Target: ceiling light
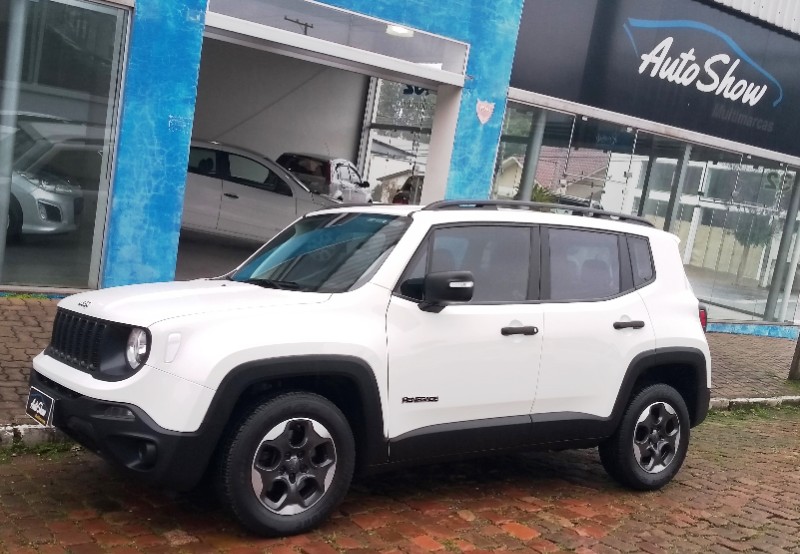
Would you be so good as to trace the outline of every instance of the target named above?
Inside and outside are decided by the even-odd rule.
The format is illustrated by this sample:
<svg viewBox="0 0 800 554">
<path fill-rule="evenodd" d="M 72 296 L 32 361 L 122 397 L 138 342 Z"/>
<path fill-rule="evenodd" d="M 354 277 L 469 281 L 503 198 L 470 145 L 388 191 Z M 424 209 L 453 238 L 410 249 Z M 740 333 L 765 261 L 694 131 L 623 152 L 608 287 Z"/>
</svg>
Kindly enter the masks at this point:
<svg viewBox="0 0 800 554">
<path fill-rule="evenodd" d="M 386 29 L 386 33 L 390 35 L 399 37 L 410 38 L 414 36 L 414 32 L 413 30 L 399 25 L 389 24 Z"/>
</svg>

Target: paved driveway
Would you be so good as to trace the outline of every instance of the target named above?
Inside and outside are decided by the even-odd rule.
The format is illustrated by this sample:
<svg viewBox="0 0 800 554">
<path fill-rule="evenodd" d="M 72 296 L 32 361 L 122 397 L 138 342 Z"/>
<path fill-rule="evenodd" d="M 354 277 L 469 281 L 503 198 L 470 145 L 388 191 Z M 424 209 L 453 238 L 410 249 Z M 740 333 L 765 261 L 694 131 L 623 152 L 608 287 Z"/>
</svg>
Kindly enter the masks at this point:
<svg viewBox="0 0 800 554">
<path fill-rule="evenodd" d="M 96 553 L 101 552 L 302 552 L 313 554 L 356 551 L 367 552 L 489 551 L 548 552 L 567 549 L 579 552 L 728 552 L 733 551 L 800 552 L 800 410 L 793 407 L 754 416 L 717 414 L 694 432 L 689 458 L 675 483 L 656 493 L 632 493 L 619 488 L 603 473 L 595 450 L 531 454 L 428 467 L 371 478 L 358 484 L 332 520 L 316 532 L 290 539 L 262 540 L 243 534 L 207 494 L 175 495 L 141 486 L 137 481 L 120 477 L 92 455 L 81 453 L 58 454 L 51 460 L 27 454 L 0 466 L 0 551 Z"/>
</svg>

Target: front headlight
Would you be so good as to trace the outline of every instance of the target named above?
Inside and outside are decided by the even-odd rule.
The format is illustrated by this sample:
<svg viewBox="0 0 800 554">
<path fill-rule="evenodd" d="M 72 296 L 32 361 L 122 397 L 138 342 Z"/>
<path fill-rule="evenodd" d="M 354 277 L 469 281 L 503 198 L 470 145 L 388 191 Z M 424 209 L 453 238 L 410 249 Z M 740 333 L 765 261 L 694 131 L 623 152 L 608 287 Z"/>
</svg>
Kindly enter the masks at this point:
<svg viewBox="0 0 800 554">
<path fill-rule="evenodd" d="M 144 329 L 138 328 L 133 328 L 128 338 L 126 350 L 126 358 L 129 365 L 132 369 L 136 370 L 146 361 L 148 353 L 148 338 L 147 333 Z"/>
<path fill-rule="evenodd" d="M 79 188 L 65 181 L 59 179 L 23 173 L 21 175 L 32 184 L 37 187 L 48 192 L 61 193 L 73 193 Z"/>
</svg>

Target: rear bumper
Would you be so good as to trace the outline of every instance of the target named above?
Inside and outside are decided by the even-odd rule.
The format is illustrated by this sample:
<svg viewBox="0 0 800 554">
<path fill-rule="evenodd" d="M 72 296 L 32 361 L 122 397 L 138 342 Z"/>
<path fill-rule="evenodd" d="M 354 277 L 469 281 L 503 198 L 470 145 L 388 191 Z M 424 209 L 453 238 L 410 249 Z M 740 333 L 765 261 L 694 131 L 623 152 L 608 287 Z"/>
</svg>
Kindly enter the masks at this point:
<svg viewBox="0 0 800 554">
<path fill-rule="evenodd" d="M 133 474 L 155 484 L 163 485 L 175 490 L 189 490 L 197 484 L 204 473 L 215 447 L 216 440 L 206 437 L 200 433 L 185 433 L 166 430 L 158 425 L 141 409 L 133 405 L 96 399 L 81 395 L 32 370 L 29 384 L 54 398 L 53 425 L 83 446 Z"/>
</svg>

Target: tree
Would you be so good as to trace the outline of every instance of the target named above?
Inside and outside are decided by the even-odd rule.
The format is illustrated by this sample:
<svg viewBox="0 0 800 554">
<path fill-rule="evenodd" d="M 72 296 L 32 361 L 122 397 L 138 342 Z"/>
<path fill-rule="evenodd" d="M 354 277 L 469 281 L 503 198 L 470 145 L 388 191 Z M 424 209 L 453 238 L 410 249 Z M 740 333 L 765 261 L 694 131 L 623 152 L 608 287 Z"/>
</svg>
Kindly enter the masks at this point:
<svg viewBox="0 0 800 554">
<path fill-rule="evenodd" d="M 536 182 L 531 194 L 531 201 L 535 202 L 544 203 L 552 203 L 555 199 L 553 194 L 547 189 L 543 187 Z"/>
</svg>

